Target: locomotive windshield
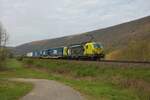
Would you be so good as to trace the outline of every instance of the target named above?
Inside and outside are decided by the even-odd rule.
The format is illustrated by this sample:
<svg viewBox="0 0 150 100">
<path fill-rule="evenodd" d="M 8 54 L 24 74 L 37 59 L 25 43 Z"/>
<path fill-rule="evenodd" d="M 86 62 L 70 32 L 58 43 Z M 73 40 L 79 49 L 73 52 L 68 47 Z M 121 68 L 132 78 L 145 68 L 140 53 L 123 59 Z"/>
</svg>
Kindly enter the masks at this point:
<svg viewBox="0 0 150 100">
<path fill-rule="evenodd" d="M 101 48 L 103 47 L 99 44 L 94 44 L 94 48 Z"/>
</svg>

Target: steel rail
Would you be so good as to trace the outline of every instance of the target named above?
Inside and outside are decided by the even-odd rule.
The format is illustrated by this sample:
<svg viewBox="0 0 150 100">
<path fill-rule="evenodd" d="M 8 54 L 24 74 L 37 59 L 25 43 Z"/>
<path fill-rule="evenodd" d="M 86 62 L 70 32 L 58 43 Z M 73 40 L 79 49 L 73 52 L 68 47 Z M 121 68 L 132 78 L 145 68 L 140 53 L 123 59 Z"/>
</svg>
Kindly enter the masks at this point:
<svg viewBox="0 0 150 100">
<path fill-rule="evenodd" d="M 39 58 L 33 57 L 35 58 L 32 57 L 31 59 L 49 59 L 60 60 L 73 61 L 83 61 L 87 62 L 85 61 L 99 62 L 113 63 L 127 63 L 140 64 L 150 64 L 150 61 L 145 61 L 131 60 L 97 60 L 83 59 L 71 59 L 57 58 Z M 26 58 L 26 57 L 25 56 L 25 58 Z M 28 58 L 28 57 L 27 56 L 27 58 Z"/>
<path fill-rule="evenodd" d="M 135 61 L 125 60 L 101 60 L 98 62 L 108 62 L 112 63 L 110 62 L 115 63 L 134 63 L 137 64 L 135 63 L 140 64 L 150 64 L 150 61 L 139 61 L 133 60 Z"/>
</svg>

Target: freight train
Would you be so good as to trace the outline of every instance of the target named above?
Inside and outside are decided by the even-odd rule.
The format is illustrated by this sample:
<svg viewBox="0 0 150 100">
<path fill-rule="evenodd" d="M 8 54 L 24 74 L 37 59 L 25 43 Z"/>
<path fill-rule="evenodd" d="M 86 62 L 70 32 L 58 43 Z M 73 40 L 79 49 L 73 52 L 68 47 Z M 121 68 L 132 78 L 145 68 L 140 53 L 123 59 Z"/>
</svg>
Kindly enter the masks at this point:
<svg viewBox="0 0 150 100">
<path fill-rule="evenodd" d="M 55 48 L 51 48 L 37 51 L 30 52 L 25 55 L 28 57 L 34 57 L 38 58 L 36 57 L 43 58 L 59 58 L 74 59 L 87 59 L 85 58 L 96 59 L 94 60 L 104 58 L 105 54 L 104 56 L 104 50 L 103 46 L 99 43 L 93 42 L 87 42 L 85 43 L 78 44 L 74 44 L 67 46 L 59 47 Z"/>
</svg>

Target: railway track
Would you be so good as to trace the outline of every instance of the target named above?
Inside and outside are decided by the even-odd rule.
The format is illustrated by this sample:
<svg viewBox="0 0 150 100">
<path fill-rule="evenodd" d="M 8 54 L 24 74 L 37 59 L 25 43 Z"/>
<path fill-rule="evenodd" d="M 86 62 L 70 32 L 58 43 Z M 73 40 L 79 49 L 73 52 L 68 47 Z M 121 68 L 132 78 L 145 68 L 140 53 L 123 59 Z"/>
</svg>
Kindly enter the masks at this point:
<svg viewBox="0 0 150 100">
<path fill-rule="evenodd" d="M 32 59 L 46 59 L 59 60 L 66 60 L 70 61 L 68 60 L 73 61 L 87 61 L 96 62 L 100 62 L 113 63 L 120 63 L 133 64 L 150 64 L 150 61 L 139 61 L 133 60 L 135 61 L 127 60 L 97 60 L 83 59 L 71 59 L 57 58 L 29 58 Z"/>
<path fill-rule="evenodd" d="M 108 62 L 113 63 L 128 63 L 141 64 L 150 64 L 150 61 L 135 61 L 123 60 L 101 60 L 98 62 L 106 62 L 110 63 Z"/>
</svg>

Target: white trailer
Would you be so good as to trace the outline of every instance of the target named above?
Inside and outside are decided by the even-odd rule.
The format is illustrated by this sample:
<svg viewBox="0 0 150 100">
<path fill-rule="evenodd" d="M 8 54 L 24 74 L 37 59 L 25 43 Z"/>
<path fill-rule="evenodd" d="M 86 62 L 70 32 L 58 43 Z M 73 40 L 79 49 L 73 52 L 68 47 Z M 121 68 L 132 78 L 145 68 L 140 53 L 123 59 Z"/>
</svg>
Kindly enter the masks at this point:
<svg viewBox="0 0 150 100">
<path fill-rule="evenodd" d="M 28 52 L 26 56 L 29 57 L 33 57 L 33 52 L 30 52 L 29 54 Z"/>
</svg>

